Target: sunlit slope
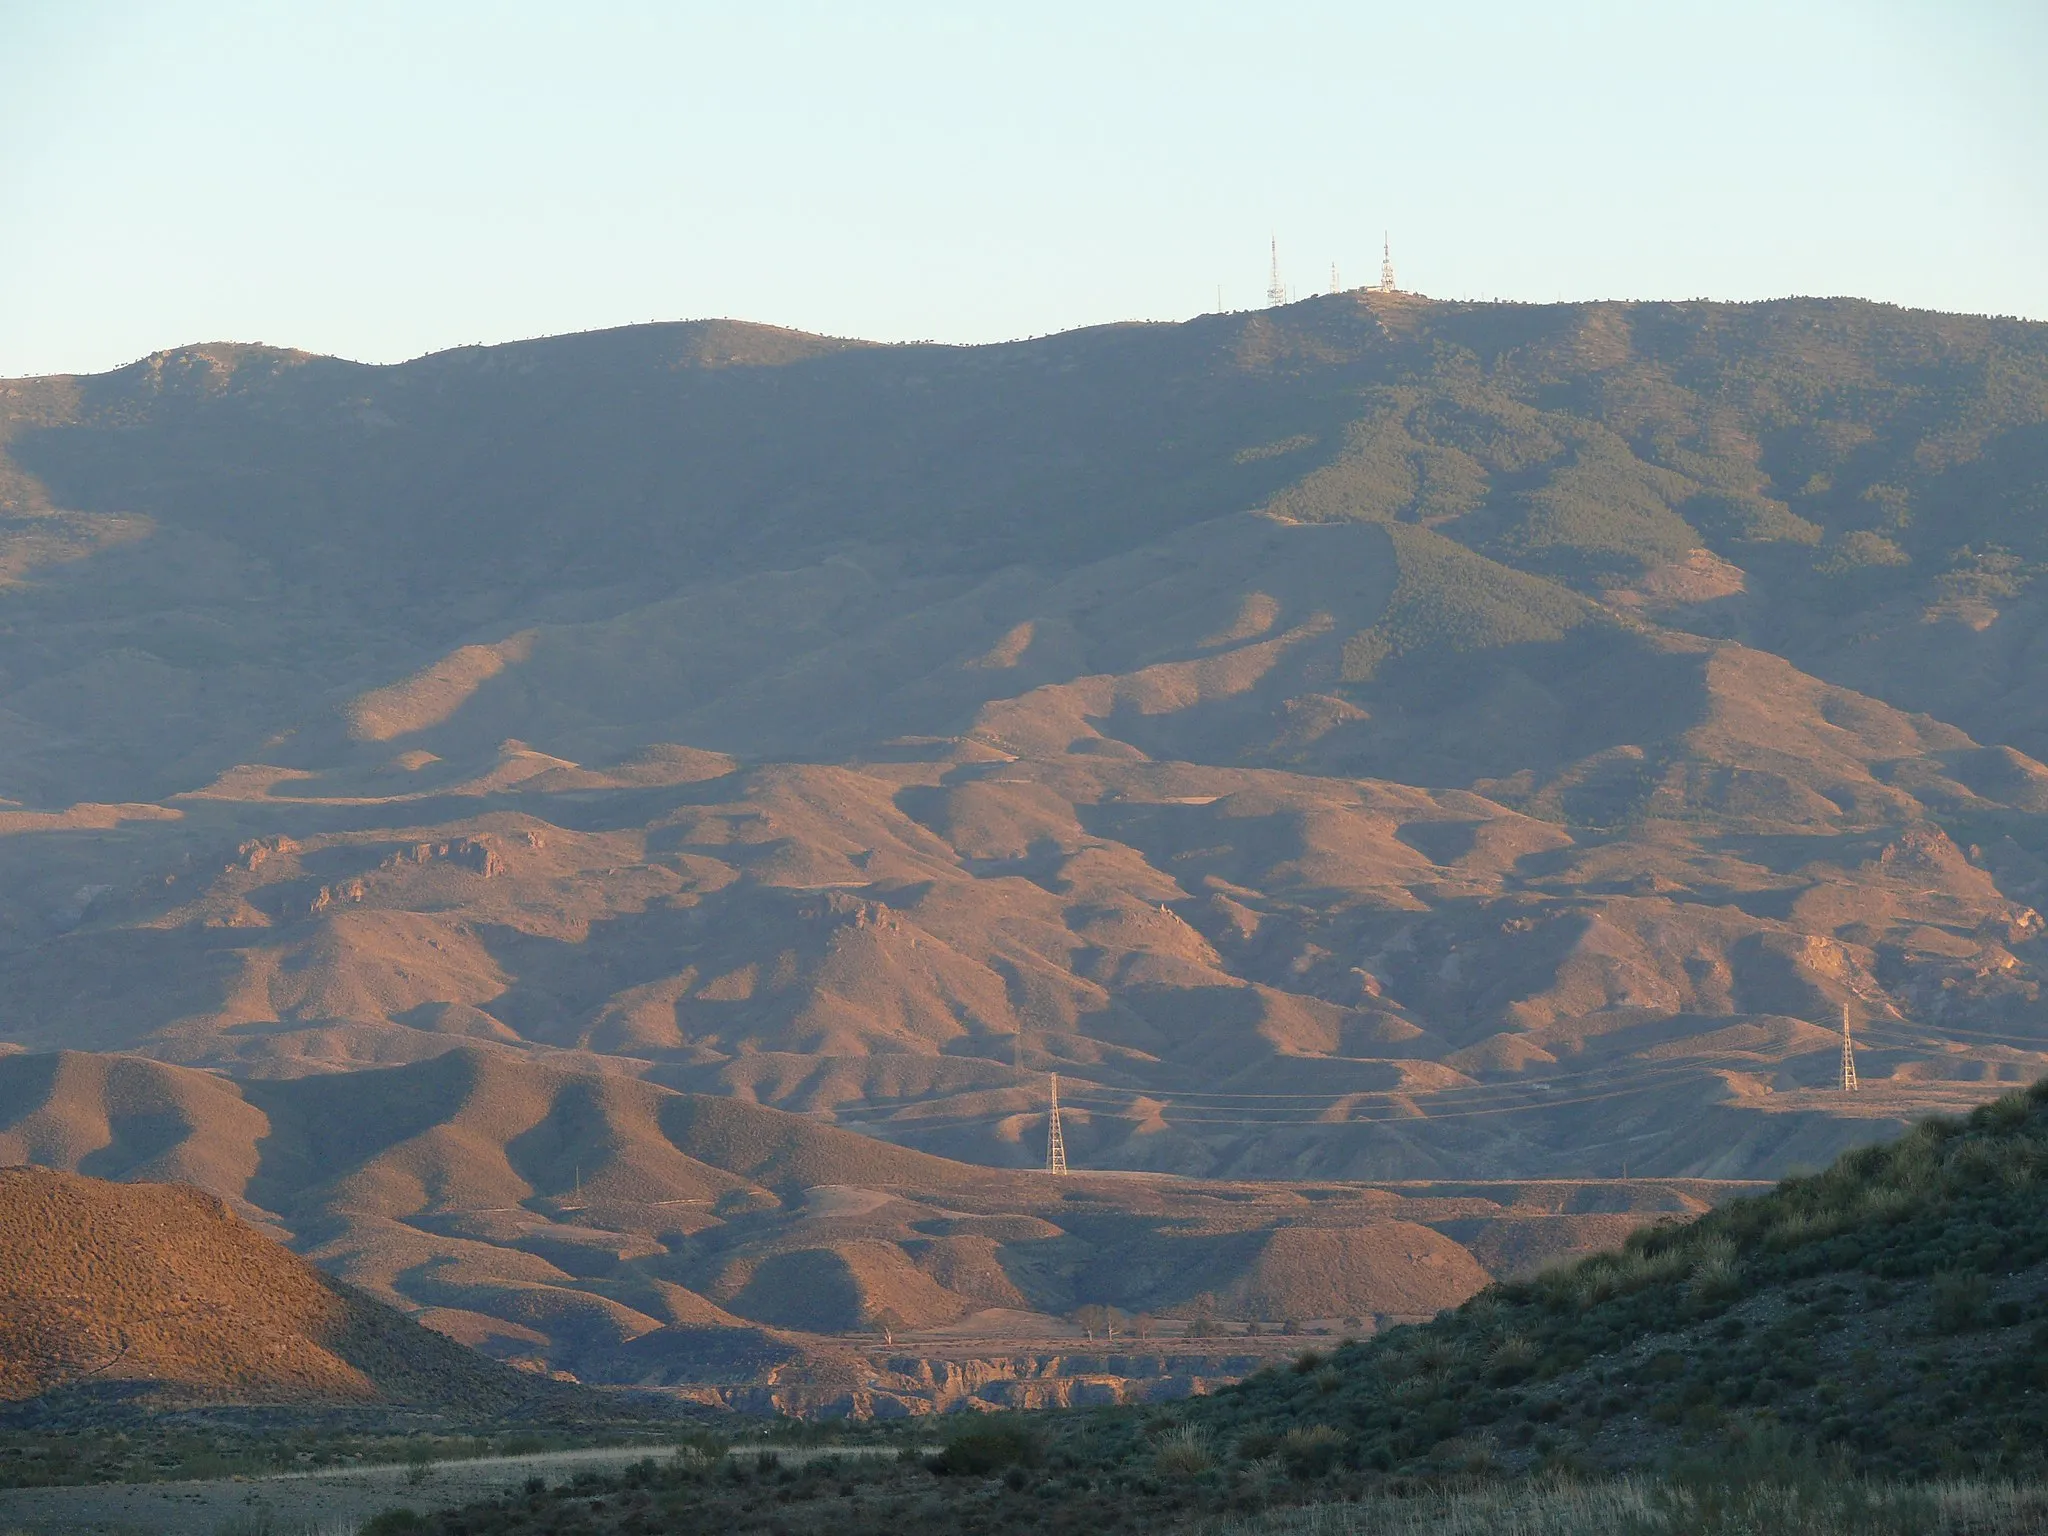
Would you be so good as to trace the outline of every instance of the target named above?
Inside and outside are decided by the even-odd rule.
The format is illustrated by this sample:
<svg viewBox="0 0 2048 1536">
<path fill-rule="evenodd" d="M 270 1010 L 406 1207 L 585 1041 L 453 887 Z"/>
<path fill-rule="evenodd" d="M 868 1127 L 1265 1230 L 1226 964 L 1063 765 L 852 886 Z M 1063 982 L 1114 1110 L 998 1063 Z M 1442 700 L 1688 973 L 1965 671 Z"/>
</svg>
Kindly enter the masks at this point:
<svg viewBox="0 0 2048 1536">
<path fill-rule="evenodd" d="M 139 1391 L 176 1401 L 400 1403 L 491 1415 L 549 1399 L 566 1406 L 569 1395 L 485 1360 L 354 1290 L 337 1286 L 318 1270 L 236 1218 L 214 1197 L 188 1185 L 115 1184 L 39 1166 L 0 1168 L 0 1400 L 18 1401 L 53 1391 Z"/>
</svg>

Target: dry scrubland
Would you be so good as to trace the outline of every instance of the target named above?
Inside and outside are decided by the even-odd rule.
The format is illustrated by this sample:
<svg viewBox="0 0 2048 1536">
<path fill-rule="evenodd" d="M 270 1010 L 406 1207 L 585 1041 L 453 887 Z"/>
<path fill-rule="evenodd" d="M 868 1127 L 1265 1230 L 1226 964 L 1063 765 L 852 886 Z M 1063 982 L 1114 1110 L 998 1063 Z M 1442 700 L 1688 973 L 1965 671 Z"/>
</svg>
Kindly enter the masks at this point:
<svg viewBox="0 0 2048 1536">
<path fill-rule="evenodd" d="M 2048 1069 L 2037 898 L 2048 883 L 2047 613 L 2048 330 L 1848 302 L 1514 306 L 1338 294 L 1277 310 L 975 348 L 871 347 L 727 323 L 641 327 L 367 367 L 261 347 L 191 346 L 103 376 L 0 382 L 0 1034 L 0 1156 L 119 1178 L 189 1178 L 388 1302 L 541 1369 L 852 1399 L 874 1355 L 788 1342 L 897 1317 L 927 1332 L 993 1307 L 1045 1316 L 1088 1299 L 1162 1311 L 1401 1316 L 1747 1180 L 1828 1159 Z M 1063 1074 L 1077 1166 L 1215 1179 L 1208 1190 L 1088 1181 L 1056 1209 L 1007 1192 L 1041 1154 L 1045 1074 Z M 798 1166 L 692 1149 L 714 1102 L 862 1133 Z M 963 1389 L 931 1345 L 879 1389 L 924 1404 Z M 1861 1094 L 1832 1093 L 1843 1007 L 1863 1039 Z M 1372 1293 L 1305 1301 L 1324 1277 L 1363 1269 Z M 1316 1190 L 1408 1180 L 1382 1200 Z"/>
</svg>

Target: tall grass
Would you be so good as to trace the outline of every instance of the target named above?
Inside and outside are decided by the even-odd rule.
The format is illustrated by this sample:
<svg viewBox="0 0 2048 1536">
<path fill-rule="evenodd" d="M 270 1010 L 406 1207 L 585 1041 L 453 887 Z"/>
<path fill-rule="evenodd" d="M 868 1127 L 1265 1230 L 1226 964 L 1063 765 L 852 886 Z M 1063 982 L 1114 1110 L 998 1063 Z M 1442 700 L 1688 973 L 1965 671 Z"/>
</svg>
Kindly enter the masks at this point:
<svg viewBox="0 0 2048 1536">
<path fill-rule="evenodd" d="M 1530 1482 L 1291 1508 L 1198 1528 L 1207 1536 L 1967 1536 L 2034 1536 L 2048 1527 L 2048 1487 L 2004 1483 L 1960 1482 L 1911 1486 L 1816 1480 L 1738 1485 L 1696 1485 L 1626 1478 L 1594 1483 Z"/>
</svg>

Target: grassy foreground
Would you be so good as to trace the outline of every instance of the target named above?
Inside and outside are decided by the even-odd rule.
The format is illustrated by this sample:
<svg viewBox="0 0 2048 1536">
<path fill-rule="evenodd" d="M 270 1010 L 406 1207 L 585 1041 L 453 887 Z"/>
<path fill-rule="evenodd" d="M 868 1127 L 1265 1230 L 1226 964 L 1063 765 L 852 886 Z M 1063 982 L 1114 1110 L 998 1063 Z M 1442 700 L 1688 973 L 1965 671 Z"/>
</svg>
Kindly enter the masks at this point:
<svg viewBox="0 0 2048 1536">
<path fill-rule="evenodd" d="M 1277 1511 L 1254 1519 L 1217 1522 L 1202 1528 L 1202 1536 L 1526 1536 L 1856 1536 L 2022 1536 L 2048 1529 L 2048 1487 L 1999 1483 L 1957 1482 L 1910 1486 L 1850 1482 L 1703 1486 L 1629 1478 L 1599 1483 L 1521 1483 L 1347 1504 L 1319 1504 Z"/>
<path fill-rule="evenodd" d="M 1960 1480 L 1931 1483 L 1877 1483 L 1819 1473 L 1752 1481 L 1635 1476 L 1587 1481 L 1557 1477 L 1377 1491 L 1351 1500 L 1275 1505 L 1237 1514 L 1204 1513 L 1224 1501 L 1255 1505 L 1291 1490 L 1257 1488 L 1255 1476 L 1237 1479 L 1234 1502 L 1155 1478 L 1118 1486 L 1013 1465 L 1001 1475 L 933 1476 L 926 1465 L 828 1458 L 788 1467 L 771 1455 L 752 1454 L 720 1465 L 700 1461 L 634 1468 L 621 1478 L 593 1476 L 429 1516 L 396 1509 L 364 1526 L 362 1536 L 491 1536 L 522 1531 L 591 1536 L 760 1532 L 770 1536 L 908 1536 L 918 1533 L 1185 1531 L 1194 1536 L 2024 1536 L 2048 1530 L 2048 1484 Z"/>
</svg>

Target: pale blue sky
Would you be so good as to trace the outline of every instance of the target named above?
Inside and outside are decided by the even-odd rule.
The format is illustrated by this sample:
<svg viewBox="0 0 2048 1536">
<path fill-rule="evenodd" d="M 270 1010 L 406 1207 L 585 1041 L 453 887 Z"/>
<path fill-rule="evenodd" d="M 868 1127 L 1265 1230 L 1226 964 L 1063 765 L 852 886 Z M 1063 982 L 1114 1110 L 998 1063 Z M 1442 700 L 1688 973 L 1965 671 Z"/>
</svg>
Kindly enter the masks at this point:
<svg viewBox="0 0 2048 1536">
<path fill-rule="evenodd" d="M 1840 292 L 1957 311 L 2048 314 L 2048 3 L 1923 3 L 1190 4 L 515 4 L 0 0 L 0 375 L 106 369 L 160 347 L 211 339 L 262 341 L 388 362 L 442 347 L 646 320 L 724 315 L 877 339 L 993 340 L 1124 318 L 1167 318 L 1263 303 L 1269 232 L 1300 292 L 1376 276 L 1381 229 L 1391 228 L 1403 285 L 1447 297 L 1731 297 Z"/>
</svg>

